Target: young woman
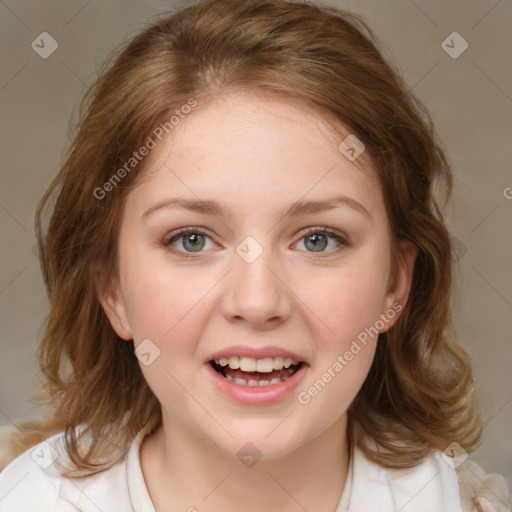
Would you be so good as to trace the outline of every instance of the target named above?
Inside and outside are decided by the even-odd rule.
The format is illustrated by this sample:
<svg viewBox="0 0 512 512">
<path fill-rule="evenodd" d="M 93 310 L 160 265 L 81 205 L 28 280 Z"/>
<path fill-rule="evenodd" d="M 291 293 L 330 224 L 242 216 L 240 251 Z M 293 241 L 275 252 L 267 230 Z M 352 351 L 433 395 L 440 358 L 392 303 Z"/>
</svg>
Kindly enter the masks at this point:
<svg viewBox="0 0 512 512">
<path fill-rule="evenodd" d="M 48 410 L 47 420 L 16 436 L 23 452 L 0 473 L 0 511 L 279 511 L 349 512 L 506 510 L 508 497 L 501 477 L 486 474 L 467 458 L 482 433 L 468 357 L 444 332 L 450 327 L 451 246 L 435 187 L 450 195 L 452 175 L 427 113 L 380 54 L 371 30 L 356 16 L 336 9 L 282 0 L 217 0 L 197 3 L 156 22 L 127 44 L 85 97 L 79 129 L 63 165 L 37 211 L 38 236 L 51 307 L 39 353 Z M 48 228 L 43 227 L 44 213 L 55 197 Z"/>
</svg>

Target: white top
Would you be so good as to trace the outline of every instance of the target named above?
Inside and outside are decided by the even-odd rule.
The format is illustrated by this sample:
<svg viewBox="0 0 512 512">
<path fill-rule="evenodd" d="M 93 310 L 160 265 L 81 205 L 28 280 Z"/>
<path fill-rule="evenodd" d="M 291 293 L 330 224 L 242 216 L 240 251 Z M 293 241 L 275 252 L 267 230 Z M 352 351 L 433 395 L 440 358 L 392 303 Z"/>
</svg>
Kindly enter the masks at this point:
<svg viewBox="0 0 512 512">
<path fill-rule="evenodd" d="M 64 453 L 64 432 L 56 434 L 24 453 L 9 464 L 0 474 L 0 512 L 156 512 L 148 492 L 141 467 L 139 453 L 142 440 L 148 433 L 148 429 L 142 429 L 133 440 L 126 455 L 109 469 L 91 476 L 74 479 L 68 479 L 60 476 L 53 462 L 59 453 Z M 464 512 L 471 510 L 482 510 L 486 512 L 497 512 L 508 511 L 503 477 L 491 481 L 475 463 L 463 464 L 456 470 L 441 452 L 435 452 L 414 468 L 406 470 L 395 470 L 383 468 L 367 459 L 358 447 L 353 446 L 346 483 L 336 512 L 434 512 Z M 461 478 L 460 467 L 465 467 L 465 478 Z M 484 492 L 491 488 L 493 492 Z"/>
</svg>

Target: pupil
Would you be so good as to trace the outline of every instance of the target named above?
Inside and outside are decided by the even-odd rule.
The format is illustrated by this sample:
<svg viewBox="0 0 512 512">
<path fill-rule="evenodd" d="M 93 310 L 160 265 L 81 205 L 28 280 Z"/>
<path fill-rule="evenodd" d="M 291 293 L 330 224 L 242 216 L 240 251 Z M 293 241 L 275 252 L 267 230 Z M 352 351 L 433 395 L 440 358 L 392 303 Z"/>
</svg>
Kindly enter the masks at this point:
<svg viewBox="0 0 512 512">
<path fill-rule="evenodd" d="M 313 234 L 308 237 L 308 242 L 312 242 L 313 240 L 313 250 L 314 252 L 318 252 L 324 249 L 325 249 L 327 241 L 326 237 L 323 235 L 317 234 Z M 323 238 L 323 245 L 321 239 L 319 238 Z"/>
<path fill-rule="evenodd" d="M 200 250 L 203 248 L 204 244 L 204 240 L 201 239 L 202 235 L 196 234 L 189 234 L 191 235 L 187 235 L 184 239 L 184 246 L 192 240 L 192 244 L 191 247 L 195 253 L 195 250 Z"/>
</svg>

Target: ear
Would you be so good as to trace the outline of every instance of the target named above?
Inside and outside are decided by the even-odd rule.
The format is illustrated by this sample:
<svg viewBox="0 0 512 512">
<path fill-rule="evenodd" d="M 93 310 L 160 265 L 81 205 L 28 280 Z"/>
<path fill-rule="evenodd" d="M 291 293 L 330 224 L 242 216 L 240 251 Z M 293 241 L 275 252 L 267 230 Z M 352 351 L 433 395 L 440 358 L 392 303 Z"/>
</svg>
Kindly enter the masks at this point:
<svg viewBox="0 0 512 512">
<path fill-rule="evenodd" d="M 110 276 L 106 276 L 104 272 L 96 267 L 93 271 L 93 277 L 96 289 L 97 296 L 109 320 L 112 327 L 119 337 L 125 340 L 132 340 L 133 337 L 129 323 L 126 307 L 117 278 Z"/>
<path fill-rule="evenodd" d="M 400 316 L 406 305 L 408 300 L 412 284 L 414 268 L 418 251 L 418 247 L 411 242 L 407 241 L 401 241 L 397 249 L 397 259 L 396 264 L 388 282 L 388 288 L 385 301 L 385 310 L 380 313 L 384 314 L 388 311 L 392 310 L 396 313 L 386 326 L 382 332 L 384 332 L 394 325 Z"/>
</svg>

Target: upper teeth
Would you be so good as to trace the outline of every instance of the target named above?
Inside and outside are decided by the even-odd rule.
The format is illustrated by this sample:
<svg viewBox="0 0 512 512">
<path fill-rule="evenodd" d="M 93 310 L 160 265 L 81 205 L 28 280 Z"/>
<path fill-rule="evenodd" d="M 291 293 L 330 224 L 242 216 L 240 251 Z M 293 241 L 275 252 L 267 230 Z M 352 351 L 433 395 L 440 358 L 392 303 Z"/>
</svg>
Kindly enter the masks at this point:
<svg viewBox="0 0 512 512">
<path fill-rule="evenodd" d="M 275 370 L 280 370 L 284 368 L 288 368 L 293 365 L 297 365 L 299 362 L 289 358 L 284 358 L 279 356 L 260 359 L 245 357 L 232 356 L 228 358 L 224 357 L 215 360 L 216 363 L 221 366 L 228 366 L 232 369 L 240 369 L 243 371 L 269 373 Z"/>
</svg>

